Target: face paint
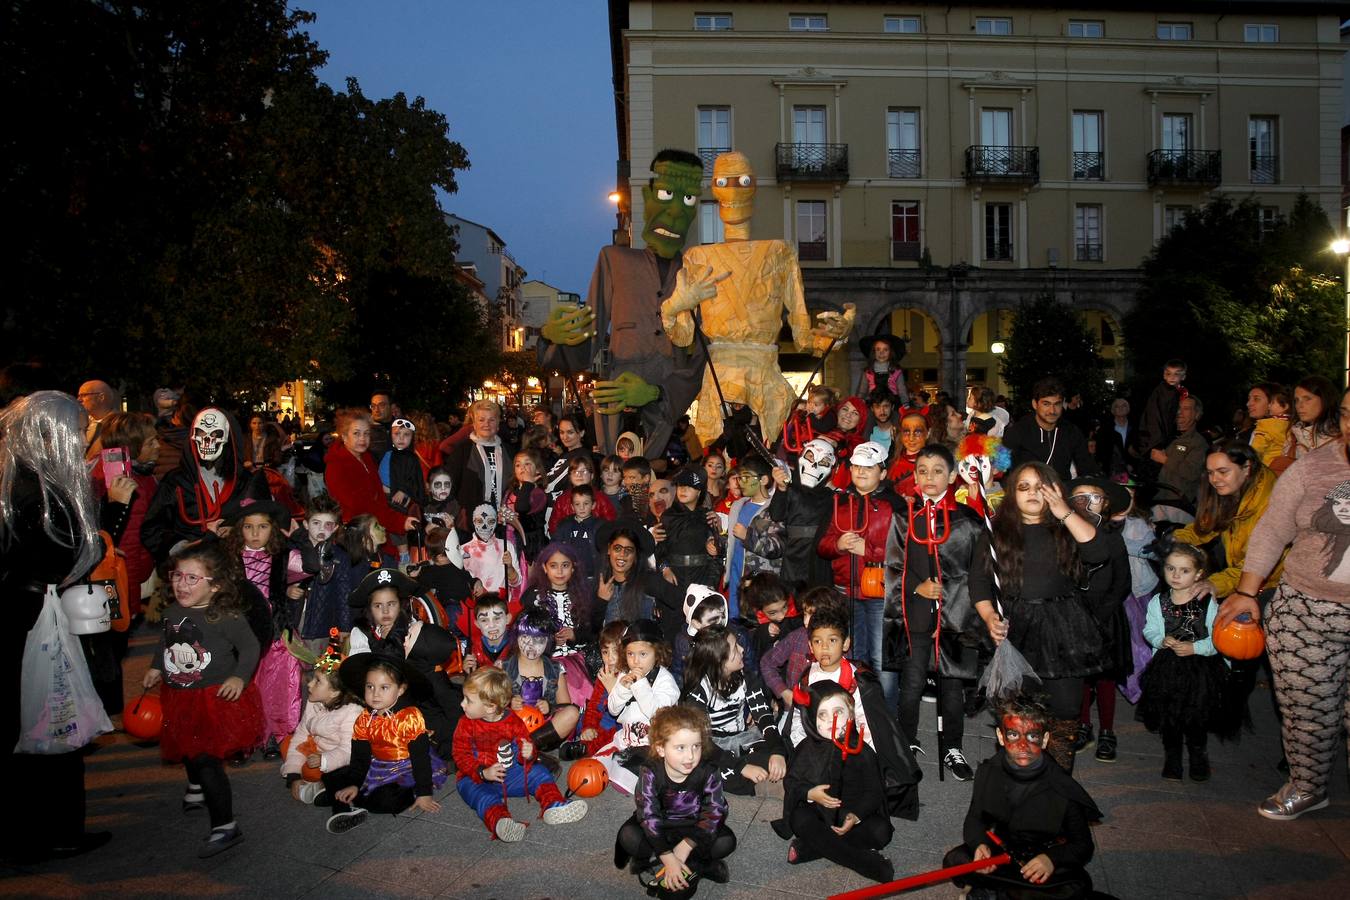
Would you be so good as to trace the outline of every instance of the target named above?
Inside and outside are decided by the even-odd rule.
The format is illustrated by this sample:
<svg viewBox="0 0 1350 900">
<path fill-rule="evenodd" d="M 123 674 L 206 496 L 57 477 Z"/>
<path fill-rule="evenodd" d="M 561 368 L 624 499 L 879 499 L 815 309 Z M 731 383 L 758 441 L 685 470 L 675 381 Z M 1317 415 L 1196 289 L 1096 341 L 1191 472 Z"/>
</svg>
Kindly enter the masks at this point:
<svg viewBox="0 0 1350 900">
<path fill-rule="evenodd" d="M 544 653 L 547 647 L 548 638 L 521 634 L 517 639 L 518 648 L 522 656 L 531 661 L 539 659 Z"/>
<path fill-rule="evenodd" d="M 430 483 L 430 492 L 433 500 L 439 503 L 443 502 L 449 498 L 451 492 L 452 482 L 449 476 L 436 476 Z"/>
<path fill-rule="evenodd" d="M 474 509 L 472 523 L 475 535 L 480 541 L 486 542 L 491 538 L 496 526 L 497 515 L 494 507 L 489 504 L 481 504 Z"/>
<path fill-rule="evenodd" d="M 1020 767 L 1025 767 L 1035 764 L 1042 755 L 1047 735 L 1044 725 L 1018 716 L 1004 716 L 997 734 L 1000 742 L 1008 756 L 1010 762 Z"/>
<path fill-rule="evenodd" d="M 719 203 L 719 213 L 724 225 L 742 225 L 748 222 L 753 215 L 756 180 L 747 157 L 742 153 L 733 151 L 721 154 L 715 159 L 712 183 L 712 190 Z"/>
<path fill-rule="evenodd" d="M 698 206 L 702 176 L 702 168 L 674 161 L 662 161 L 653 166 L 654 177 L 643 189 L 645 227 L 642 240 L 659 256 L 670 260 L 678 255 L 684 246 Z"/>
<path fill-rule="evenodd" d="M 491 643 L 495 644 L 500 641 L 505 634 L 508 621 L 507 610 L 498 605 L 476 611 L 475 619 L 481 632 Z"/>
<path fill-rule="evenodd" d="M 229 439 L 230 428 L 229 421 L 219 409 L 207 408 L 198 413 L 193 423 L 191 438 L 201 461 L 212 462 L 221 456 Z"/>
</svg>

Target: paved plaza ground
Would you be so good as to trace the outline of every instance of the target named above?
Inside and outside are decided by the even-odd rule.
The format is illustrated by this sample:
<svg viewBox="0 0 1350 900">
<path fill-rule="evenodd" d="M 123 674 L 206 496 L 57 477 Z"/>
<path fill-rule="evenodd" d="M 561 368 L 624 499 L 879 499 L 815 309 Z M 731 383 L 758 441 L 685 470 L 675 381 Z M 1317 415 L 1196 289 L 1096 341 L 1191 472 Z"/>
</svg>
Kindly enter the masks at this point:
<svg viewBox="0 0 1350 900">
<path fill-rule="evenodd" d="M 580 823 L 550 828 L 537 819 L 538 807 L 513 798 L 511 808 L 531 823 L 524 842 L 509 845 L 494 840 L 448 784 L 439 813 L 377 818 L 341 837 L 324 832 L 325 811 L 298 804 L 283 789 L 276 765 L 259 760 L 231 772 L 237 818 L 247 838 L 237 847 L 204 862 L 195 856 L 207 829 L 204 812 L 184 817 L 179 807 L 184 779 L 181 768 L 161 765 L 156 745 L 138 744 L 119 732 L 104 737 L 88 760 L 89 829 L 113 831 L 113 843 L 85 857 L 21 869 L 0 869 L 0 895 L 60 897 L 96 894 L 196 897 L 341 897 L 620 898 L 644 896 L 635 879 L 612 867 L 613 836 L 634 807 L 630 799 L 609 791 L 592 801 L 590 814 Z M 1280 756 L 1274 719 L 1264 687 L 1252 699 L 1257 728 L 1235 745 L 1213 745 L 1214 778 L 1205 785 L 1161 781 L 1161 743 L 1132 720 L 1132 709 L 1122 702 L 1119 715 L 1120 757 L 1113 765 L 1082 758 L 1076 774 L 1107 816 L 1094 830 L 1098 853 L 1089 867 L 1098 888 L 1121 898 L 1222 897 L 1350 897 L 1350 798 L 1344 758 L 1337 761 L 1330 808 L 1289 823 L 1270 822 L 1255 814 L 1255 805 L 1284 781 L 1273 765 Z M 786 845 L 767 825 L 781 813 L 781 793 L 777 789 L 753 798 L 731 797 L 730 823 L 740 843 L 730 862 L 731 884 L 700 886 L 699 898 L 819 897 L 865 885 L 862 879 L 825 861 L 790 867 L 785 862 Z M 888 853 L 900 875 L 936 868 L 945 850 L 958 841 L 972 786 L 939 779 L 932 760 L 924 762 L 919 821 L 900 821 Z M 973 763 L 995 749 L 987 715 L 968 721 L 966 750 Z M 153 639 L 143 630 L 134 640 L 127 685 L 138 684 Z M 925 745 L 936 746 L 932 705 L 924 705 Z M 905 895 L 928 898 L 957 896 L 956 888 L 947 885 Z M 26 812 L 10 810 L 9 828 L 20 827 Z"/>
</svg>

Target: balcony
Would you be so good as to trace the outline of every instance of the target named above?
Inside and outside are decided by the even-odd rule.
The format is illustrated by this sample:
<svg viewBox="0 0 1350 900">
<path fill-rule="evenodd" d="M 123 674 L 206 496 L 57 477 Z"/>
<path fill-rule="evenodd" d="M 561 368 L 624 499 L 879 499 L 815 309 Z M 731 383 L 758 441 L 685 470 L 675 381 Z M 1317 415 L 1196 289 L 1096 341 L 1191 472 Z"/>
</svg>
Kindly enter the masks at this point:
<svg viewBox="0 0 1350 900">
<path fill-rule="evenodd" d="M 1034 184 L 1039 181 L 1039 147 L 1030 146 L 972 145 L 965 150 L 965 178 L 968 183 L 1011 183 Z"/>
<path fill-rule="evenodd" d="M 896 261 L 917 261 L 921 258 L 922 250 L 920 242 L 916 241 L 903 241 L 891 240 L 891 260 Z"/>
<path fill-rule="evenodd" d="M 1099 181 L 1104 180 L 1104 154 L 1100 152 L 1074 151 L 1072 155 L 1072 161 L 1073 169 L 1072 176 L 1074 180 L 1088 180 Z"/>
<path fill-rule="evenodd" d="M 848 144 L 800 143 L 778 143 L 776 147 L 776 175 L 779 182 L 843 183 L 849 179 Z"/>
<path fill-rule="evenodd" d="M 712 172 L 714 162 L 716 157 L 723 153 L 730 152 L 732 148 L 728 147 L 699 147 L 698 154 L 703 163 L 704 174 L 710 176 Z"/>
<path fill-rule="evenodd" d="M 888 175 L 892 178 L 922 178 L 921 152 L 919 149 L 889 149 L 888 154 Z"/>
<path fill-rule="evenodd" d="M 1090 243 L 1086 244 L 1077 244 L 1075 250 L 1075 255 L 1076 261 L 1085 262 L 1101 262 L 1103 258 L 1103 246 L 1099 243 Z"/>
<path fill-rule="evenodd" d="M 827 242 L 823 241 L 800 241 L 798 244 L 798 259 L 804 261 L 822 261 L 827 260 L 828 256 Z"/>
<path fill-rule="evenodd" d="M 1250 181 L 1254 184 L 1275 184 L 1279 182 L 1279 157 L 1275 155 L 1250 154 Z"/>
<path fill-rule="evenodd" d="M 1217 187 L 1221 182 L 1222 176 L 1220 151 L 1172 150 L 1158 149 L 1149 153 L 1147 157 L 1148 183 L 1153 186 Z"/>
</svg>

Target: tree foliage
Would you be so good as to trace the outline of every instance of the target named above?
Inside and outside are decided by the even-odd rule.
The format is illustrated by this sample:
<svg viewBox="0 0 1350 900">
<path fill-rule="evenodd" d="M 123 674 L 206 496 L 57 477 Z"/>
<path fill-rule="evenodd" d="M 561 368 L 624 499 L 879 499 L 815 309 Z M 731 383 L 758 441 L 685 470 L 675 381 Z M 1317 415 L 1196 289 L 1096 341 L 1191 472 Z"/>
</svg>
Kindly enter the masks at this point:
<svg viewBox="0 0 1350 900">
<path fill-rule="evenodd" d="M 7 7 L 0 42 L 0 67 L 18 123 L 0 143 L 6 173 L 0 196 L 21 233 L 5 247 L 13 294 L 3 325 L 1 363 L 21 387 L 51 386 L 69 389 L 89 376 L 123 383 L 142 396 L 162 384 L 186 384 L 197 400 L 259 399 L 270 386 L 299 377 L 322 378 L 335 392 L 367 393 L 378 375 L 434 382 L 436 394 L 456 395 L 494 365 L 483 316 L 452 278 L 455 244 L 436 200 L 436 188 L 452 193 L 468 159 L 441 114 L 401 94 L 380 101 L 365 97 L 353 79 L 341 93 L 321 83 L 315 74 L 327 58 L 303 29 L 313 15 L 288 9 L 285 0 L 14 0 Z"/>
<path fill-rule="evenodd" d="M 1011 387 L 1015 409 L 1026 409 L 1030 402 L 1032 386 L 1043 377 L 1053 376 L 1063 382 L 1069 394 L 1081 393 L 1088 408 L 1094 408 L 1105 399 L 1107 392 L 1104 373 L 1105 363 L 1100 357 L 1097 339 L 1078 312 L 1044 293 L 1014 312 L 1011 334 L 1000 363 L 1001 376 Z"/>
<path fill-rule="evenodd" d="M 1145 282 L 1136 307 L 1124 322 L 1124 338 L 1134 367 L 1133 394 L 1141 399 L 1157 384 L 1164 361 L 1178 356 L 1188 362 L 1188 387 L 1204 400 L 1216 422 L 1222 411 L 1240 406 L 1251 383 L 1268 380 L 1289 384 L 1309 374 L 1322 374 L 1339 383 L 1345 335 L 1344 291 L 1337 276 L 1343 262 L 1327 250 L 1334 234 L 1322 209 L 1301 195 L 1287 218 L 1262 235 L 1259 206 L 1251 199 L 1236 203 L 1222 196 L 1192 214 L 1159 243 L 1144 265 Z"/>
</svg>

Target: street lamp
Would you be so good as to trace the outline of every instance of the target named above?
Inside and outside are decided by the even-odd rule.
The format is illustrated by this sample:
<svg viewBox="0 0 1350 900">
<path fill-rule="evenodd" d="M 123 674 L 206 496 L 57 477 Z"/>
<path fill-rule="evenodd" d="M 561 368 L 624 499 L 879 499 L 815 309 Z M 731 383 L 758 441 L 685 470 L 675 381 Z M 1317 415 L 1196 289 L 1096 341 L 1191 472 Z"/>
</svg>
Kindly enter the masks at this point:
<svg viewBox="0 0 1350 900">
<path fill-rule="evenodd" d="M 1345 346 L 1345 385 L 1350 388 L 1350 237 L 1341 237 L 1332 243 L 1330 249 L 1338 255 L 1345 257 L 1346 267 L 1344 275 L 1343 287 L 1346 299 Z M 1350 211 L 1347 211 L 1347 234 L 1350 234 Z"/>
</svg>

